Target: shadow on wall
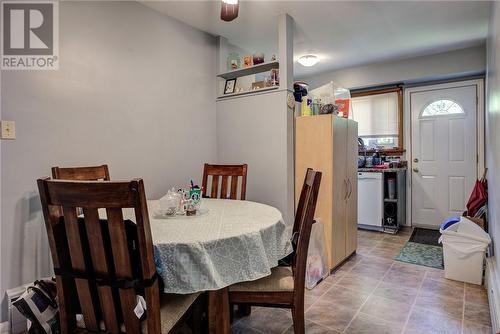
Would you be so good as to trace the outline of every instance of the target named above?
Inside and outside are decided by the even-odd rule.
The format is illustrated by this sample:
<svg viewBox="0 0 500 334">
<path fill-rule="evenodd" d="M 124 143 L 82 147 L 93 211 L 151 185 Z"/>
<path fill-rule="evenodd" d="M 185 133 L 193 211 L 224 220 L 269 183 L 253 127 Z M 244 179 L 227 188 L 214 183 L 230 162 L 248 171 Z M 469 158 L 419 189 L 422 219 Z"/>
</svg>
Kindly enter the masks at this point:
<svg viewBox="0 0 500 334">
<path fill-rule="evenodd" d="M 52 266 L 47 236 L 41 207 L 40 198 L 37 192 L 30 192 L 21 198 L 16 205 L 16 214 L 15 221 L 22 222 L 22 225 L 12 237 L 13 244 L 17 245 L 13 251 L 20 252 L 19 257 L 22 262 L 6 264 L 11 269 L 6 272 L 3 282 L 21 282 L 25 284 L 40 278 L 52 275 Z M 2 313 L 7 310 L 7 299 L 3 297 L 2 308 Z M 20 270 L 13 270 L 16 266 Z"/>
</svg>

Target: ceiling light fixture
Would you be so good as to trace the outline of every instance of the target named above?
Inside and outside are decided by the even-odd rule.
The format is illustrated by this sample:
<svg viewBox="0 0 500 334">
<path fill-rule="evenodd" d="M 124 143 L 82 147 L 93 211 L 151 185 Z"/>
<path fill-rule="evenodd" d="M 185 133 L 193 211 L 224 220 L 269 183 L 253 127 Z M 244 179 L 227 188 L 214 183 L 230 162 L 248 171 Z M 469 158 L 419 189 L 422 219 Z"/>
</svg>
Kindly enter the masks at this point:
<svg viewBox="0 0 500 334">
<path fill-rule="evenodd" d="M 315 55 L 309 54 L 310 55 L 305 55 L 299 58 L 298 61 L 300 64 L 306 67 L 310 67 L 313 66 L 319 62 L 319 58 Z"/>
<path fill-rule="evenodd" d="M 233 20 L 238 17 L 239 7 L 239 1 L 237 0 L 222 0 L 221 5 L 221 13 L 220 18 L 225 21 L 228 22 Z"/>
</svg>

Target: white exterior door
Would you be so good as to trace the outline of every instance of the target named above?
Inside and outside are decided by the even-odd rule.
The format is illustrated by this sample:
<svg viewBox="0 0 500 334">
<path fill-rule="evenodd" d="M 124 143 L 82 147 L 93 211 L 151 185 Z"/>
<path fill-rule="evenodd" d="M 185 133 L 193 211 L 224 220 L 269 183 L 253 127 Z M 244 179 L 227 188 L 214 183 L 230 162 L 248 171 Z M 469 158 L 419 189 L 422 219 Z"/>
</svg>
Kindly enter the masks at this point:
<svg viewBox="0 0 500 334">
<path fill-rule="evenodd" d="M 476 178 L 477 172 L 477 86 L 472 84 L 459 87 L 414 92 L 410 94 L 412 153 L 410 164 L 412 199 L 412 224 L 424 226 L 439 226 L 445 218 L 462 214 Z"/>
</svg>

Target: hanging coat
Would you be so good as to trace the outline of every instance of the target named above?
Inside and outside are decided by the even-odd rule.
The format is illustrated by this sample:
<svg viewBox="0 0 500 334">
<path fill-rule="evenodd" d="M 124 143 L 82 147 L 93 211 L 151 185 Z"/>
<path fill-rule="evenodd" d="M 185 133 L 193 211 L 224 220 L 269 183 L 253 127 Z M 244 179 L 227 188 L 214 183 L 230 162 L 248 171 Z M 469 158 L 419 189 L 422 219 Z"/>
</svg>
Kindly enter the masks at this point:
<svg viewBox="0 0 500 334">
<path fill-rule="evenodd" d="M 487 203 L 488 196 L 487 191 L 487 183 L 486 179 L 482 178 L 481 180 L 477 180 L 474 187 L 470 197 L 466 206 L 467 208 L 467 216 L 473 217 L 479 209 Z"/>
</svg>

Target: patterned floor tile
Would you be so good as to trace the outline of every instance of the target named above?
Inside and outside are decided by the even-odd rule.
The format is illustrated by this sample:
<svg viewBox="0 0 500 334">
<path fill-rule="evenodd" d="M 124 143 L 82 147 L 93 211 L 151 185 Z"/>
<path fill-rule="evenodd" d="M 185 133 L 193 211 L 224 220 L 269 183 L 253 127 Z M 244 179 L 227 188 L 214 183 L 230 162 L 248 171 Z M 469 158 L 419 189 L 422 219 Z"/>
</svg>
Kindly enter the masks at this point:
<svg viewBox="0 0 500 334">
<path fill-rule="evenodd" d="M 434 297 L 432 296 L 441 296 L 453 299 L 463 300 L 465 287 L 464 283 L 451 281 L 450 282 L 442 281 L 438 281 L 427 278 L 423 282 L 420 294 L 422 296 Z"/>
<path fill-rule="evenodd" d="M 237 323 L 235 325 L 231 326 L 231 334 L 264 334 L 264 333 L 260 331 L 244 325 L 245 324 Z"/>
<path fill-rule="evenodd" d="M 305 314 L 306 319 L 314 322 L 318 324 L 335 330 L 341 332 L 345 329 L 356 314 L 357 310 L 341 306 L 337 304 L 333 304 L 324 300 L 320 300 L 313 305 Z"/>
<path fill-rule="evenodd" d="M 461 320 L 456 319 L 449 317 L 444 317 L 427 310 L 426 308 L 414 307 L 410 315 L 406 328 L 405 333 L 418 334 L 416 333 L 439 334 L 456 334 L 461 333 Z"/>
<path fill-rule="evenodd" d="M 341 306 L 353 309 L 358 309 L 365 303 L 369 296 L 368 294 L 364 294 L 358 291 L 345 288 L 337 284 L 324 295 L 320 298 L 324 303 L 335 304 L 341 305 Z"/>
<path fill-rule="evenodd" d="M 371 293 L 376 288 L 379 283 L 379 280 L 372 278 L 364 276 L 357 275 L 351 272 L 350 272 L 345 275 L 342 278 L 335 286 L 342 286 L 349 289 L 354 291 L 358 291 L 361 293 Z"/>
<path fill-rule="evenodd" d="M 464 319 L 467 321 L 485 326 L 491 326 L 491 321 L 489 309 L 489 305 L 485 305 L 470 303 L 465 303 L 465 308 Z"/>
<path fill-rule="evenodd" d="M 392 283 L 396 285 L 401 285 L 410 288 L 419 288 L 424 278 L 423 276 L 419 275 L 408 274 L 397 270 L 390 269 L 384 278 L 382 282 Z"/>
<path fill-rule="evenodd" d="M 393 300 L 373 295 L 371 295 L 359 311 L 363 313 L 386 321 L 397 323 L 404 324 L 408 316 L 411 309 L 411 305 L 409 304 L 397 302 Z"/>
<path fill-rule="evenodd" d="M 485 326 L 469 322 L 470 321 L 464 321 L 463 328 L 463 334 L 491 334 L 492 332 L 492 328 L 488 326 Z"/>
<path fill-rule="evenodd" d="M 373 293 L 373 295 L 386 298 L 397 302 L 409 304 L 411 305 L 414 302 L 418 292 L 418 289 L 405 286 L 404 282 L 400 282 L 397 284 L 390 282 L 382 282 L 376 289 Z"/>
<path fill-rule="evenodd" d="M 393 323 L 382 320 L 379 318 L 368 315 L 367 314 L 359 313 L 354 319 L 345 332 L 347 334 L 400 334 L 403 328 L 403 325 L 399 323 Z"/>
<path fill-rule="evenodd" d="M 340 334 L 341 332 L 336 331 L 320 325 L 310 321 L 306 321 L 305 326 L 305 333 L 308 334 Z M 294 330 L 292 326 L 283 334 L 294 334 Z"/>
<path fill-rule="evenodd" d="M 353 275 L 365 276 L 366 277 L 376 279 L 378 280 L 384 277 L 385 273 L 390 269 L 384 267 L 380 267 L 376 265 L 366 265 L 362 263 L 358 263 L 352 270 L 351 268 L 350 274 Z"/>
<path fill-rule="evenodd" d="M 434 295 L 422 295 L 422 290 L 421 290 L 415 301 L 415 306 L 428 310 L 445 317 L 452 317 L 458 319 L 462 319 L 463 315 L 463 299 L 458 299 L 446 297 L 438 294 Z"/>
<path fill-rule="evenodd" d="M 292 319 L 291 314 L 289 310 L 278 309 L 274 308 L 253 308 L 250 316 L 240 319 L 236 324 L 245 328 L 251 328 L 262 332 L 268 334 L 281 334 L 288 328 L 292 325 Z"/>
<path fill-rule="evenodd" d="M 418 334 L 480 334 L 491 333 L 491 324 L 486 290 L 482 287 L 446 279 L 442 270 L 395 261 L 394 258 L 411 234 L 411 230 L 407 229 L 396 235 L 387 235 L 382 233 L 359 231 L 359 246 L 357 254 L 344 263 L 314 289 L 305 291 L 306 323 L 306 334 L 354 334 L 358 333 L 375 334 L 390 334 L 395 333 Z M 232 325 L 232 333 L 265 334 L 293 334 L 291 314 L 289 310 L 266 308 L 253 308 L 250 316 L 239 319 Z"/>
<path fill-rule="evenodd" d="M 488 297 L 487 292 L 483 287 L 479 286 L 472 286 L 468 284 L 466 284 L 465 291 L 465 299 L 466 303 L 473 303 L 477 304 L 488 305 Z"/>
</svg>

